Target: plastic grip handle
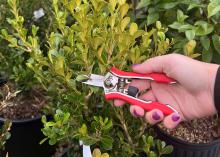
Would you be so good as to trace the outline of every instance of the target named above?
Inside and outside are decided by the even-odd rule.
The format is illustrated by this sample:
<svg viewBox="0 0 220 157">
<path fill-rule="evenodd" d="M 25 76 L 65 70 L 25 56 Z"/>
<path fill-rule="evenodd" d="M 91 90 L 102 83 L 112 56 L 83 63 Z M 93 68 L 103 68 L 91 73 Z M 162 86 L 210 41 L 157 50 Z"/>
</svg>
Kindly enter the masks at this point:
<svg viewBox="0 0 220 157">
<path fill-rule="evenodd" d="M 119 99 L 124 101 L 132 105 L 135 105 L 140 107 L 147 111 L 150 111 L 154 109 L 158 109 L 162 111 L 165 116 L 169 115 L 175 112 L 175 111 L 166 105 L 158 102 L 149 101 L 145 101 L 140 99 L 135 98 L 125 94 L 117 92 L 113 92 L 111 93 L 107 93 L 105 96 L 106 100 L 108 100 Z"/>
<path fill-rule="evenodd" d="M 143 79 L 156 81 L 156 82 L 161 83 L 172 84 L 177 82 L 173 79 L 169 77 L 162 73 L 155 73 L 143 74 L 132 72 L 125 72 L 118 69 L 114 67 L 112 67 L 110 71 L 115 75 L 119 77 L 129 78 L 136 79 Z"/>
</svg>

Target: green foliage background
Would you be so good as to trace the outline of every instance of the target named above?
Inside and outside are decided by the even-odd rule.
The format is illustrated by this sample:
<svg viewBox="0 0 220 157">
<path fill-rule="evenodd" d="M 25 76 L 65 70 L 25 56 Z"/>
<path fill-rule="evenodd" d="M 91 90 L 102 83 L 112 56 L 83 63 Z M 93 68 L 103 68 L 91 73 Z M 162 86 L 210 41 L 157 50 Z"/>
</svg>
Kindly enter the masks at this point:
<svg viewBox="0 0 220 157">
<path fill-rule="evenodd" d="M 5 73 L 9 76 L 12 81 L 16 83 L 17 87 L 25 90 L 29 90 L 32 86 L 37 84 L 37 82 L 32 71 L 26 67 L 25 59 L 27 58 L 27 55 L 23 54 L 23 52 L 18 52 L 14 50 L 7 47 L 7 43 L 1 38 L 0 39 L 0 61 L 1 59 L 0 66 L 0 71 Z M 22 0 L 18 3 L 20 4 L 19 11 L 26 19 L 25 24 L 24 24 L 26 28 L 31 29 L 31 26 L 34 24 L 38 25 L 40 30 L 39 31 L 39 35 L 41 39 L 41 44 L 45 43 L 44 37 L 45 38 L 47 32 L 52 29 L 52 13 L 50 3 L 49 1 L 39 0 Z M 1 0 L 0 3 L 0 29 L 6 28 L 11 32 L 13 32 L 13 30 L 9 23 L 7 22 L 7 18 L 9 18 L 13 16 L 11 12 L 9 11 L 10 9 L 9 5 L 7 4 L 7 0 Z M 46 14 L 44 17 L 39 20 L 34 20 L 33 15 L 34 17 L 34 11 L 40 9 L 38 8 L 43 8 Z"/>
<path fill-rule="evenodd" d="M 220 24 L 220 0 L 141 0 L 137 1 L 133 1 L 134 6 L 135 4 L 134 10 L 135 16 L 133 16 L 133 20 L 138 22 L 141 27 L 150 26 L 158 20 L 164 25 L 170 29 L 167 33 L 168 37 L 173 38 L 175 43 L 171 51 L 181 53 L 188 56 L 193 57 L 206 62 L 211 62 L 220 63 L 220 38 L 219 40 L 220 30 L 219 28 Z M 188 52 L 187 52 L 185 47 L 189 41 L 192 42 L 188 45 L 192 45 L 196 48 L 192 50 L 197 55 L 192 55 Z"/>
</svg>

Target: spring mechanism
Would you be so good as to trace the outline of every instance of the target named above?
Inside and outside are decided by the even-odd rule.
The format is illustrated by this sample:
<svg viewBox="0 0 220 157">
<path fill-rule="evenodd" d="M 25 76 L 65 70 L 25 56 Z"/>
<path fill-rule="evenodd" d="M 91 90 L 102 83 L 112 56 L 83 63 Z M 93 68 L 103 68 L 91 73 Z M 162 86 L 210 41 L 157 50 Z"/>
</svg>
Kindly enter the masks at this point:
<svg viewBox="0 0 220 157">
<path fill-rule="evenodd" d="M 122 93 L 124 93 L 124 89 L 125 89 L 126 82 L 125 78 L 119 78 L 118 83 L 118 91 Z"/>
</svg>

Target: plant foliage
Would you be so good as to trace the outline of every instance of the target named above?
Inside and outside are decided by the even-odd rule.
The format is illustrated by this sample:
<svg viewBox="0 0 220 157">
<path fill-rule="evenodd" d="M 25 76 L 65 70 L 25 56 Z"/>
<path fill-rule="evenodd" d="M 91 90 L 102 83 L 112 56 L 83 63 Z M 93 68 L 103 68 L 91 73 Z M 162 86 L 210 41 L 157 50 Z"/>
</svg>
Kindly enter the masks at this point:
<svg viewBox="0 0 220 157">
<path fill-rule="evenodd" d="M 160 20 L 162 24 L 170 28 L 167 34 L 174 39 L 175 45 L 174 43 L 173 51 L 183 53 L 188 56 L 202 60 L 208 62 L 215 62 L 220 63 L 220 41 L 219 39 L 220 31 L 219 27 L 220 23 L 220 0 L 153 0 L 155 1 L 147 0 L 140 0 L 136 5 L 135 10 L 136 16 L 136 20 L 142 27 L 146 25 L 149 26 Z"/>
</svg>

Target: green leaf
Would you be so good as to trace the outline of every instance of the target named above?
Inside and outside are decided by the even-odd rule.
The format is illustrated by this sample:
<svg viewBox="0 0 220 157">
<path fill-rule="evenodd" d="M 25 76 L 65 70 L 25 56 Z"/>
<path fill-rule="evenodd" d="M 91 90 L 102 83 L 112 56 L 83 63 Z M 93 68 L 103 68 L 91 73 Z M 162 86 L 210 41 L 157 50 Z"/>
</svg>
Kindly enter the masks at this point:
<svg viewBox="0 0 220 157">
<path fill-rule="evenodd" d="M 157 20 L 158 22 L 159 17 L 159 13 L 155 12 L 151 12 L 153 13 L 149 13 L 149 15 L 147 17 L 147 25 L 150 25 L 156 22 Z"/>
<path fill-rule="evenodd" d="M 77 81 L 80 82 L 84 82 L 90 79 L 89 78 L 87 75 L 78 75 L 76 78 Z"/>
<path fill-rule="evenodd" d="M 165 10 L 171 9 L 178 5 L 180 2 L 170 2 L 168 1 L 170 0 L 166 1 L 159 5 L 160 8 L 167 9 Z"/>
<path fill-rule="evenodd" d="M 169 25 L 169 27 L 177 30 L 180 32 L 184 32 L 188 30 L 194 30 L 195 28 L 195 27 L 189 24 L 182 24 L 178 22 L 174 22 L 173 24 Z"/>
<path fill-rule="evenodd" d="M 184 23 L 185 19 L 189 17 L 187 15 L 183 15 L 185 14 L 181 11 L 183 10 L 177 10 L 177 21 L 180 23 Z"/>
<path fill-rule="evenodd" d="M 188 11 L 194 8 L 203 8 L 207 6 L 203 4 L 198 3 L 200 2 L 196 3 L 191 2 L 188 7 L 187 9 Z"/>
<path fill-rule="evenodd" d="M 80 129 L 79 128 L 79 132 L 82 136 L 86 136 L 88 131 L 87 132 L 87 127 L 84 123 Z"/>
<path fill-rule="evenodd" d="M 136 33 L 138 29 L 138 25 L 136 23 L 132 23 L 130 27 L 129 33 L 131 34 L 129 35 L 133 35 L 132 36 Z"/>
<path fill-rule="evenodd" d="M 51 138 L 49 141 L 50 146 L 51 145 L 55 145 L 57 141 L 55 138 Z"/>
<path fill-rule="evenodd" d="M 167 147 L 163 148 L 162 153 L 164 155 L 169 154 L 173 152 L 173 146 L 165 146 Z"/>
<path fill-rule="evenodd" d="M 130 22 L 130 17 L 125 17 L 121 22 L 121 31 L 123 32 Z"/>
<path fill-rule="evenodd" d="M 181 25 L 178 30 L 180 31 L 178 32 L 184 32 L 188 30 L 194 30 L 195 28 L 195 27 L 189 24 L 183 24 L 185 25 Z"/>
<path fill-rule="evenodd" d="M 195 30 L 187 30 L 185 33 L 186 36 L 188 40 L 193 40 L 195 36 Z"/>
<path fill-rule="evenodd" d="M 41 140 L 39 144 L 41 145 L 42 144 L 48 140 L 48 138 L 43 138 L 45 139 Z"/>
<path fill-rule="evenodd" d="M 151 151 L 150 152 L 149 157 L 157 157 L 157 154 L 155 152 Z"/>
<path fill-rule="evenodd" d="M 150 6 L 151 1 L 152 0 L 141 0 L 138 4 L 136 8 L 137 9 L 146 8 L 149 4 Z"/>
<path fill-rule="evenodd" d="M 170 28 L 178 30 L 182 25 L 182 24 L 178 22 L 175 22 L 169 25 Z"/>
<path fill-rule="evenodd" d="M 193 55 L 195 47 L 196 47 L 196 41 L 194 40 L 190 40 L 184 47 L 184 51 L 185 55 L 190 57 L 191 56 Z"/>
<path fill-rule="evenodd" d="M 42 116 L 41 120 L 43 124 L 46 124 L 47 120 L 46 116 Z"/>
<path fill-rule="evenodd" d="M 211 62 L 213 57 L 213 50 L 210 48 L 209 50 L 203 49 L 202 54 L 202 60 L 205 62 Z"/>
<path fill-rule="evenodd" d="M 109 157 L 109 154 L 105 153 L 100 156 L 102 157 Z"/>
<path fill-rule="evenodd" d="M 197 26 L 196 29 L 196 35 L 201 36 L 207 35 L 213 32 L 214 28 L 212 24 L 210 24 L 205 21 L 198 21 L 193 25 Z"/>
<path fill-rule="evenodd" d="M 200 39 L 202 45 L 205 50 L 209 50 L 210 46 L 210 39 L 206 36 L 202 36 Z"/>
<path fill-rule="evenodd" d="M 162 25 L 160 21 L 156 21 L 156 27 L 159 31 L 160 29 L 161 31 Z"/>
<path fill-rule="evenodd" d="M 153 137 L 151 136 L 150 135 L 147 139 L 147 143 L 151 146 L 153 145 L 154 141 Z"/>
<path fill-rule="evenodd" d="M 39 29 L 39 27 L 36 27 L 34 24 L 32 27 L 32 35 L 35 36 L 36 36 L 37 32 Z"/>
<path fill-rule="evenodd" d="M 117 0 L 109 0 L 110 8 L 113 13 L 115 9 L 117 4 Z"/>
<path fill-rule="evenodd" d="M 103 149 L 108 150 L 112 149 L 112 145 L 114 140 L 113 141 L 112 137 L 108 136 L 103 136 L 101 140 L 101 146 Z"/>
<path fill-rule="evenodd" d="M 60 56 L 59 55 L 56 59 L 56 61 L 54 67 L 56 73 L 62 76 L 64 76 L 64 57 Z"/>
<path fill-rule="evenodd" d="M 116 18 L 115 14 L 114 16 L 113 14 L 109 19 L 109 24 L 111 27 L 112 28 L 115 26 Z"/>
<path fill-rule="evenodd" d="M 121 18 L 126 17 L 124 16 L 128 13 L 129 7 L 130 6 L 126 3 L 122 5 L 120 9 L 121 17 Z"/>
<path fill-rule="evenodd" d="M 161 41 L 164 41 L 166 38 L 165 33 L 160 31 L 156 34 L 159 36 Z"/>
<path fill-rule="evenodd" d="M 94 145 L 97 141 L 97 140 L 88 136 L 86 136 L 80 139 L 83 141 L 83 144 L 88 145 Z"/>
<path fill-rule="evenodd" d="M 6 38 L 8 37 L 8 33 L 6 29 L 2 29 L 1 32 L 1 33 L 5 39 Z"/>
<path fill-rule="evenodd" d="M 215 49 L 220 55 L 220 37 L 217 35 L 213 35 L 212 37 L 212 41 Z"/>
<path fill-rule="evenodd" d="M 160 140 L 156 140 L 156 145 L 159 152 L 163 151 L 162 150 L 162 145 Z"/>
<path fill-rule="evenodd" d="M 118 0 L 119 4 L 122 5 L 126 3 L 126 0 Z"/>
<path fill-rule="evenodd" d="M 113 125 L 112 121 L 109 121 L 103 128 L 103 130 L 109 130 Z"/>
<path fill-rule="evenodd" d="M 93 150 L 92 157 L 101 157 L 101 153 L 100 149 L 97 149 L 97 148 Z"/>
<path fill-rule="evenodd" d="M 208 9 L 208 18 L 212 17 L 213 16 L 219 12 L 220 12 L 220 2 L 216 3 L 218 2 L 214 3 L 216 2 L 211 2 L 210 4 L 209 2 Z"/>
</svg>

